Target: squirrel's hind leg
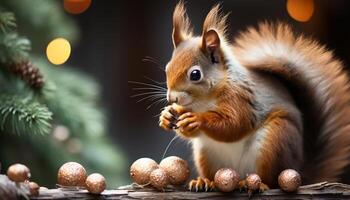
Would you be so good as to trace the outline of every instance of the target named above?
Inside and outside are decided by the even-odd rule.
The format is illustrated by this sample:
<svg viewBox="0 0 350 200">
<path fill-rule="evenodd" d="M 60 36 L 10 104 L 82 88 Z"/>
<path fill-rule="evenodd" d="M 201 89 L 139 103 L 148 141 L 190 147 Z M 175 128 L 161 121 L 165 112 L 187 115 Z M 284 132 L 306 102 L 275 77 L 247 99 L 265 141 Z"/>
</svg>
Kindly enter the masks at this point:
<svg viewBox="0 0 350 200">
<path fill-rule="evenodd" d="M 272 187 L 276 187 L 278 186 L 277 182 L 279 173 L 285 169 L 291 168 L 292 169 L 299 170 L 302 163 L 303 157 L 302 153 L 303 143 L 301 129 L 297 124 L 287 113 L 282 110 L 273 112 L 264 123 L 265 125 L 261 128 L 267 133 L 260 149 L 259 156 L 257 159 L 257 173 L 261 177 L 262 181 Z"/>
</svg>

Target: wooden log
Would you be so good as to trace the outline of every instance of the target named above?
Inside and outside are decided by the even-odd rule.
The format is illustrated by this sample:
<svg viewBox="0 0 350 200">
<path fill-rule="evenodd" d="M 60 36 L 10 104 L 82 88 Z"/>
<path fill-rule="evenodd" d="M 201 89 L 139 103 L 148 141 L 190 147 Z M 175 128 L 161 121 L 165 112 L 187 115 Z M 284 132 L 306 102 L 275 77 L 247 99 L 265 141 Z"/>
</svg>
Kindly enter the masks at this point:
<svg viewBox="0 0 350 200">
<path fill-rule="evenodd" d="M 186 199 L 190 200 L 195 199 L 212 199 L 216 200 L 235 199 L 247 199 L 249 195 L 245 192 L 240 192 L 238 191 L 230 193 L 214 192 L 190 192 L 182 188 L 171 189 L 164 192 L 160 192 L 149 188 L 142 189 L 126 190 L 127 189 L 107 190 L 100 195 L 94 195 L 90 194 L 85 190 L 74 190 L 76 191 L 61 189 L 40 189 L 40 196 L 31 196 L 30 199 L 35 200 L 43 200 L 52 199 L 56 200 L 71 199 L 84 199 L 88 200 L 93 199 L 104 199 L 108 200 L 129 199 Z M 293 193 L 286 193 L 278 189 L 272 189 L 259 194 L 254 194 L 250 199 L 291 199 L 334 198 L 341 199 L 346 198 L 350 198 L 350 185 L 339 183 L 331 183 L 324 182 L 316 184 L 301 186 L 297 192 Z"/>
</svg>

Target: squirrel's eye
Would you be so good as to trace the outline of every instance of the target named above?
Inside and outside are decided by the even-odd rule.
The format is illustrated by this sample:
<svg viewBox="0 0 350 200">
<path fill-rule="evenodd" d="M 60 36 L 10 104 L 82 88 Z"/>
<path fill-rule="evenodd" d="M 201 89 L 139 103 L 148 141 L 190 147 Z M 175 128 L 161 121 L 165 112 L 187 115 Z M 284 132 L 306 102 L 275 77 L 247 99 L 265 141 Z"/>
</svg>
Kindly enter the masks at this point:
<svg viewBox="0 0 350 200">
<path fill-rule="evenodd" d="M 190 75 L 189 79 L 190 77 L 190 80 L 196 82 L 201 80 L 201 71 L 199 69 L 195 69 L 191 71 Z"/>
</svg>

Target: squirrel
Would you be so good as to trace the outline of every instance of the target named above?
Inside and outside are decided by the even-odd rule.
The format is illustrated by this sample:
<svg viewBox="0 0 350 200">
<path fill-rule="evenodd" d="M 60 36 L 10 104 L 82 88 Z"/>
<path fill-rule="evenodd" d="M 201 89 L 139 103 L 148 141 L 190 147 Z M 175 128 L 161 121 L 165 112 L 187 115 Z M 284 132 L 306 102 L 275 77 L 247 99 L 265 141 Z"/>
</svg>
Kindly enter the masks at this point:
<svg viewBox="0 0 350 200">
<path fill-rule="evenodd" d="M 285 169 L 294 169 L 300 172 L 304 184 L 325 181 L 339 181 L 350 162 L 350 99 L 349 78 L 343 68 L 343 64 L 334 57 L 333 53 L 317 42 L 302 35 L 295 34 L 289 25 L 282 23 L 263 22 L 242 32 L 230 43 L 227 38 L 227 16 L 222 13 L 220 4 L 215 5 L 205 17 L 201 36 L 193 36 L 192 29 L 183 3 L 181 0 L 176 6 L 173 15 L 173 28 L 172 37 L 174 48 L 172 56 L 166 67 L 167 99 L 169 103 L 160 114 L 159 126 L 170 131 L 174 131 L 192 144 L 194 162 L 199 175 L 198 179 L 190 181 L 189 186 L 191 190 L 203 190 L 213 187 L 213 177 L 219 168 L 234 168 L 243 177 L 251 173 L 257 173 L 261 178 L 263 183 L 260 189 L 274 188 L 278 186 L 278 174 Z"/>
</svg>

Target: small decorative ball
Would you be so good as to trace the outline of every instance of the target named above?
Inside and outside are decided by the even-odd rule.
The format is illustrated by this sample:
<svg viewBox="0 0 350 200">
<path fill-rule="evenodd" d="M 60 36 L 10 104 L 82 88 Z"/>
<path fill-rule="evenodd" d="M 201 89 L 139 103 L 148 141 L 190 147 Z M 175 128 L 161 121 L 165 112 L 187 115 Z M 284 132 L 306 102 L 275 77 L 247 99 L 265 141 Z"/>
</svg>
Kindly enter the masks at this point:
<svg viewBox="0 0 350 200">
<path fill-rule="evenodd" d="M 150 182 L 152 186 L 159 190 L 164 190 L 162 189 L 166 188 L 169 183 L 169 179 L 167 174 L 165 170 L 158 168 L 160 169 L 155 169 L 150 175 Z"/>
<path fill-rule="evenodd" d="M 260 179 L 259 175 L 255 174 L 249 174 L 251 175 L 247 176 L 246 180 L 246 184 L 248 188 L 248 190 L 253 191 L 255 191 L 259 189 L 262 182 L 261 177 Z"/>
<path fill-rule="evenodd" d="M 291 169 L 287 169 L 283 171 L 282 171 L 279 176 L 278 179 L 278 183 L 281 189 L 287 192 L 293 192 L 297 190 L 301 184 L 301 177 L 299 173 L 295 170 Z"/>
<path fill-rule="evenodd" d="M 133 163 L 130 168 L 130 175 L 133 181 L 138 184 L 142 185 L 147 184 L 150 182 L 150 175 L 152 171 L 158 168 L 158 164 L 152 159 L 148 158 L 140 158 Z"/>
<path fill-rule="evenodd" d="M 176 156 L 171 156 L 164 159 L 160 162 L 159 167 L 164 170 L 167 174 L 169 178 L 170 183 L 174 185 L 181 185 L 185 183 L 188 180 L 190 173 L 189 167 L 187 162 L 184 160 Z"/>
<path fill-rule="evenodd" d="M 40 195 L 39 194 L 39 190 L 40 188 L 38 184 L 34 182 L 29 182 L 29 186 L 30 194 L 34 196 Z"/>
<path fill-rule="evenodd" d="M 78 163 L 74 162 L 68 162 L 63 165 L 60 168 L 58 172 L 58 184 L 65 186 L 81 186 L 81 187 L 85 186 L 85 181 L 87 176 L 86 171 L 83 166 Z"/>
<path fill-rule="evenodd" d="M 217 171 L 215 175 L 214 180 L 215 185 L 220 191 L 225 192 L 231 192 L 235 189 L 238 184 L 240 180 L 240 177 L 238 173 L 234 170 L 230 168 L 222 168 Z"/>
<path fill-rule="evenodd" d="M 92 173 L 94 174 L 89 175 L 86 180 L 86 187 L 89 192 L 93 194 L 99 194 L 103 192 L 106 188 L 106 183 L 105 179 L 101 174 L 97 173 Z"/>
<path fill-rule="evenodd" d="M 23 182 L 29 179 L 31 175 L 28 167 L 22 164 L 14 164 L 10 166 L 7 171 L 7 175 L 9 179 L 15 182 Z"/>
</svg>

